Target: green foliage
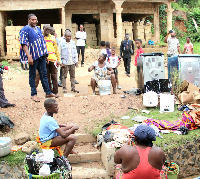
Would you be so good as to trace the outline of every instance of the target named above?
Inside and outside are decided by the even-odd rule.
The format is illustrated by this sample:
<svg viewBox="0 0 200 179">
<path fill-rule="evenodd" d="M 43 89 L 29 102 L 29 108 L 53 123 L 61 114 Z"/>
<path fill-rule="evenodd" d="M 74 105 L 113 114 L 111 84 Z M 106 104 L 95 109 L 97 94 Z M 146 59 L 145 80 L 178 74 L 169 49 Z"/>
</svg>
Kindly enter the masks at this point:
<svg viewBox="0 0 200 179">
<path fill-rule="evenodd" d="M 0 162 L 3 161 L 7 163 L 10 167 L 19 166 L 24 164 L 24 160 L 26 155 L 27 154 L 21 151 L 23 150 L 20 150 L 16 152 L 12 152 L 8 155 L 3 157 L 0 157 Z"/>
<path fill-rule="evenodd" d="M 159 8 L 159 12 L 160 22 L 160 28 L 161 34 L 162 36 L 166 36 L 167 34 L 167 25 L 166 27 L 167 21 L 167 15 L 166 8 L 167 10 L 167 5 L 163 4 L 165 5 L 161 5 Z"/>
<path fill-rule="evenodd" d="M 7 59 L 3 61 L 0 63 L 4 66 L 9 66 L 10 65 L 7 60 Z"/>
</svg>

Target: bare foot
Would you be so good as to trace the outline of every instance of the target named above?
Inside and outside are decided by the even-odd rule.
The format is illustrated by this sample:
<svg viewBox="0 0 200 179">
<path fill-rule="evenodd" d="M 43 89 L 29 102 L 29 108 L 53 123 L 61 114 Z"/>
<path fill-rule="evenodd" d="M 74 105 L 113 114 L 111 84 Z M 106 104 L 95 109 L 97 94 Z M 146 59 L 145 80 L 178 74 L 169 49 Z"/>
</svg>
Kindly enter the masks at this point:
<svg viewBox="0 0 200 179">
<path fill-rule="evenodd" d="M 78 155 L 79 154 L 78 151 L 76 151 L 72 149 L 71 152 L 71 154 L 75 154 Z"/>
</svg>

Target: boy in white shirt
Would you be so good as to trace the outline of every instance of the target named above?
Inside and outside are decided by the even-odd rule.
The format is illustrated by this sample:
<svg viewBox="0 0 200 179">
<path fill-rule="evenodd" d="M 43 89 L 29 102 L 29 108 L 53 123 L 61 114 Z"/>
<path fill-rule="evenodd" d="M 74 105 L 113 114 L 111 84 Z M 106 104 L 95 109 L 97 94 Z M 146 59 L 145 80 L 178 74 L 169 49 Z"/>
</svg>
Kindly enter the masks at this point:
<svg viewBox="0 0 200 179">
<path fill-rule="evenodd" d="M 117 48 L 113 47 L 111 49 L 111 55 L 108 60 L 108 62 L 113 70 L 114 70 L 115 77 L 117 86 L 117 89 L 121 89 L 121 87 L 119 87 L 118 72 L 118 70 L 117 69 L 120 64 L 121 61 L 120 61 L 119 57 L 114 53 L 116 53 L 116 49 Z"/>
</svg>

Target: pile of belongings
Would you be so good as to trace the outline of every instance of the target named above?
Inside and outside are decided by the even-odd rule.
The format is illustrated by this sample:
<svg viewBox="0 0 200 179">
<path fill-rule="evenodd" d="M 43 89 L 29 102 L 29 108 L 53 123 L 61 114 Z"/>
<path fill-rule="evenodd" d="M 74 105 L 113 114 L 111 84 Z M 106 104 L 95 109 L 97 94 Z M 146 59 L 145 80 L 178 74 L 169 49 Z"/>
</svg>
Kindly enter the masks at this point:
<svg viewBox="0 0 200 179">
<path fill-rule="evenodd" d="M 54 151 L 51 149 L 47 150 L 45 149 L 44 148 L 40 154 L 38 150 L 34 150 L 30 153 L 26 155 L 25 162 L 25 167 L 28 173 L 30 179 L 31 177 L 32 179 L 32 175 L 37 175 L 41 177 L 47 177 L 51 175 L 56 175 L 56 173 L 59 177 L 60 178 L 67 179 L 71 179 L 72 177 L 72 169 L 70 164 L 66 157 L 62 156 L 54 157 Z"/>
<path fill-rule="evenodd" d="M 192 104 L 191 106 L 195 108 L 190 112 L 190 114 L 192 117 L 194 121 L 196 126 L 200 127 L 200 104 Z"/>
<path fill-rule="evenodd" d="M 4 113 L 0 112 L 0 130 L 2 130 L 2 131 L 6 129 L 7 125 L 9 128 L 14 128 L 14 124 L 10 119 L 8 115 L 7 117 Z"/>
<path fill-rule="evenodd" d="M 126 127 L 122 125 L 117 123 L 113 120 L 111 122 L 106 124 L 102 127 L 102 131 L 101 134 L 99 134 L 98 142 L 97 146 L 100 146 L 103 141 L 110 144 L 110 146 L 112 146 L 116 148 L 119 148 L 123 146 L 123 145 L 129 141 L 129 140 L 133 135 L 133 131 L 129 130 L 128 127 Z"/>
</svg>

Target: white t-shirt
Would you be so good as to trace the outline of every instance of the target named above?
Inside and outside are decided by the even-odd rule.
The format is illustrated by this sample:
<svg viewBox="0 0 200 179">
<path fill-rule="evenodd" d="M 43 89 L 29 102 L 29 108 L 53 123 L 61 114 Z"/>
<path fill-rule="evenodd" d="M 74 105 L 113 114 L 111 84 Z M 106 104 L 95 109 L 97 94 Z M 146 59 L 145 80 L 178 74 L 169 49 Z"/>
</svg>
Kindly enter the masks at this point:
<svg viewBox="0 0 200 179">
<path fill-rule="evenodd" d="M 111 68 L 116 68 L 118 64 L 120 61 L 119 57 L 115 55 L 114 57 L 112 56 L 109 57 L 108 62 L 110 64 Z"/>
<path fill-rule="evenodd" d="M 87 37 L 86 32 L 82 31 L 81 33 L 81 31 L 77 31 L 76 34 L 76 38 L 78 38 L 77 41 L 77 46 L 85 46 L 85 42 L 86 38 Z"/>
</svg>

